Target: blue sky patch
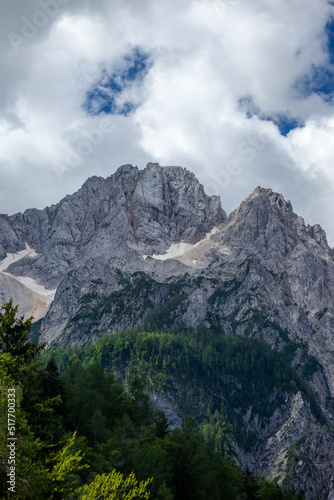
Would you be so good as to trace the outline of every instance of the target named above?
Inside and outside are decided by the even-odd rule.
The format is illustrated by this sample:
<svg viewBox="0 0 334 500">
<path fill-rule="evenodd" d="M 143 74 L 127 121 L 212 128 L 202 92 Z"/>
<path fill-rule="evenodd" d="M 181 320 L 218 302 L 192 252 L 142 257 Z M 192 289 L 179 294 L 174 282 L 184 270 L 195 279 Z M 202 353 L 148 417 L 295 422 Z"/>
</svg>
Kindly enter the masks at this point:
<svg viewBox="0 0 334 500">
<path fill-rule="evenodd" d="M 124 100 L 124 92 L 143 82 L 146 75 L 152 64 L 149 55 L 136 46 L 130 53 L 125 55 L 120 63 L 111 71 L 104 67 L 101 72 L 100 78 L 96 83 L 86 94 L 86 99 L 83 106 L 86 111 L 91 115 L 98 115 L 102 113 L 122 115 L 127 116 L 135 111 L 138 107 L 140 103 L 136 100 Z"/>
<path fill-rule="evenodd" d="M 295 84 L 294 89 L 298 91 L 298 93 L 304 97 L 307 97 L 314 93 L 321 95 L 325 99 L 323 100 L 329 101 L 334 95 L 334 67 L 328 66 L 329 67 L 321 66 L 312 66 L 310 73 L 299 78 Z"/>
<path fill-rule="evenodd" d="M 299 121 L 295 118 L 285 114 L 279 114 L 274 117 L 268 118 L 268 120 L 269 120 L 276 124 L 281 134 L 281 135 L 286 136 L 290 131 L 301 127 L 301 125 Z"/>
<path fill-rule="evenodd" d="M 325 30 L 325 31 L 327 35 L 327 41 L 328 39 L 327 47 L 329 55 L 330 60 L 330 64 L 334 65 L 334 19 L 331 19 L 327 24 Z"/>
<path fill-rule="evenodd" d="M 302 125 L 298 119 L 292 116 L 285 113 L 276 113 L 271 115 L 265 114 L 261 112 L 259 107 L 255 104 L 251 96 L 245 96 L 239 100 L 239 106 L 245 114 L 248 119 L 253 118 L 251 117 L 256 116 L 261 120 L 273 122 L 278 128 L 282 136 L 285 136 L 293 129 L 301 127 Z"/>
<path fill-rule="evenodd" d="M 327 39 L 324 49 L 328 56 L 329 65 L 312 65 L 312 66 L 308 74 L 302 75 L 296 82 L 293 88 L 303 97 L 307 97 L 313 94 L 318 94 L 326 101 L 331 101 L 334 96 L 334 19 L 330 19 L 325 26 L 325 32 Z"/>
</svg>

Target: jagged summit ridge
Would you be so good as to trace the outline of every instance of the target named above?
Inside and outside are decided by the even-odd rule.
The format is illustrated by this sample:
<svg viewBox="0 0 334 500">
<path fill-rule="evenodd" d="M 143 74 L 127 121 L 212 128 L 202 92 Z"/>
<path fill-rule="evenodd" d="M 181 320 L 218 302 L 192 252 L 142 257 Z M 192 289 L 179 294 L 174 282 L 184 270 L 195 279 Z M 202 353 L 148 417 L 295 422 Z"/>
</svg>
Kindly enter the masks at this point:
<svg viewBox="0 0 334 500">
<path fill-rule="evenodd" d="M 286 201 L 282 195 L 269 189 L 258 186 L 228 217 L 220 234 L 212 238 L 228 246 L 233 240 L 233 245 L 248 249 L 255 248 L 259 250 L 269 258 L 273 258 L 272 253 L 278 253 L 285 255 L 296 249 L 300 244 L 308 248 L 316 249 L 323 254 L 332 255 L 332 250 L 328 245 L 325 231 L 317 224 L 313 226 L 306 225 L 303 219 L 294 212 L 290 200 Z"/>
<path fill-rule="evenodd" d="M 293 212 L 293 210 L 290 200 L 285 200 L 282 194 L 275 192 L 269 188 L 264 188 L 258 185 L 246 199 L 243 203 L 248 203 L 252 200 L 256 199 L 261 198 L 262 200 L 266 198 L 269 200 L 270 204 L 284 215 L 288 214 Z"/>
<path fill-rule="evenodd" d="M 143 252 L 148 255 L 163 253 L 172 244 L 183 240 L 190 243 L 197 242 L 216 225 L 224 221 L 227 216 L 221 207 L 219 196 L 206 196 L 202 186 L 192 173 L 180 167 L 164 167 L 151 163 L 143 171 L 131 165 L 123 165 L 112 175 L 106 179 L 95 177 L 89 178 L 75 194 L 67 196 L 57 204 L 42 210 L 33 209 L 11 216 L 0 216 L 0 258 L 5 258 L 8 252 L 17 252 L 24 249 L 26 244 L 35 249 L 40 256 L 37 260 L 23 259 L 11 266 L 10 270 L 15 274 L 41 280 L 42 285 L 53 288 L 58 285 L 68 270 L 85 260 L 98 257 L 107 260 L 114 258 L 127 259 L 140 259 Z"/>
</svg>

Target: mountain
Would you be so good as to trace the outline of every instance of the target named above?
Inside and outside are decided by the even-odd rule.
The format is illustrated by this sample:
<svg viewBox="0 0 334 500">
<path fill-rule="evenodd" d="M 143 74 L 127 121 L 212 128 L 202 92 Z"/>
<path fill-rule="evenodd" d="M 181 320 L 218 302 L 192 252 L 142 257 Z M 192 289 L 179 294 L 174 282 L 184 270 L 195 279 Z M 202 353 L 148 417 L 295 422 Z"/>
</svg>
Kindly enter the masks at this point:
<svg viewBox="0 0 334 500">
<path fill-rule="evenodd" d="M 164 410 L 174 424 L 179 424 L 189 412 L 203 421 L 210 406 L 212 411 L 226 405 L 229 422 L 234 425 L 233 454 L 238 463 L 279 482 L 288 477 L 296 488 L 305 490 L 307 499 L 333 498 L 334 394 L 333 328 L 334 324 L 334 255 L 320 226 L 308 226 L 293 210 L 290 202 L 271 190 L 258 187 L 238 208 L 227 217 L 217 196 L 208 197 L 192 173 L 180 167 L 163 167 L 151 163 L 142 171 L 130 165 L 123 166 L 107 179 L 96 177 L 89 178 L 78 192 L 43 210 L 28 210 L 21 214 L 0 217 L 0 296 L 4 300 L 11 296 L 22 303 L 22 313 L 35 312 L 36 331 L 47 344 L 67 345 L 97 342 L 106 332 L 111 342 L 120 337 L 111 334 L 135 328 L 127 338 L 149 343 L 151 339 L 139 331 L 174 332 L 179 342 L 177 349 L 158 336 L 154 342 L 167 352 L 164 365 L 152 360 L 146 382 L 153 401 Z M 127 363 L 117 363 L 118 376 L 126 377 Z M 189 363 L 177 355 L 180 350 L 189 351 Z M 140 361 L 147 362 L 147 353 L 136 348 Z M 124 357 L 131 368 L 135 361 L 123 350 Z M 201 351 L 210 353 L 205 363 L 199 355 Z M 229 351 L 232 364 L 221 353 Z M 249 372 L 248 381 L 242 370 L 246 365 Z M 262 383 L 251 380 L 253 371 Z M 161 383 L 162 370 L 166 376 Z M 238 404 L 232 401 L 235 393 Z"/>
<path fill-rule="evenodd" d="M 95 177 L 88 179 L 79 191 L 71 196 L 66 196 L 60 203 L 42 210 L 32 209 L 9 217 L 4 215 L 0 216 L 0 259 L 5 259 L 7 255 L 12 255 L 12 260 L 6 268 L 8 277 L 30 277 L 49 290 L 55 289 L 72 269 L 78 269 L 91 260 L 102 265 L 116 259 L 131 261 L 142 260 L 142 254 L 163 253 L 172 244 L 181 240 L 191 243 L 198 241 L 217 224 L 221 223 L 227 216 L 221 208 L 219 197 L 205 195 L 203 188 L 191 173 L 179 167 L 169 167 L 163 168 L 155 164 L 149 164 L 143 172 L 129 165 L 121 166 L 114 175 L 106 179 Z"/>
</svg>

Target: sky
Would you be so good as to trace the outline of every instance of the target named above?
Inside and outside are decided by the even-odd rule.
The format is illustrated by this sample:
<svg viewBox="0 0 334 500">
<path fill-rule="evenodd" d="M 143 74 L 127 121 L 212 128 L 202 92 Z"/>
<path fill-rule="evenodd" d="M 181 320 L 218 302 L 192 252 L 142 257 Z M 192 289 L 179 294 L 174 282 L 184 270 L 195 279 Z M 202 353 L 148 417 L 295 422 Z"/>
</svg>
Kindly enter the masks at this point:
<svg viewBox="0 0 334 500">
<path fill-rule="evenodd" d="M 180 165 L 195 173 L 208 194 L 220 194 L 223 208 L 229 213 L 259 185 L 281 193 L 308 224 L 319 224 L 325 229 L 330 245 L 334 243 L 334 2 L 325 0 L 111 0 L 1 0 L 0 5 L 0 213 L 12 214 L 32 207 L 43 208 L 76 191 L 88 177 L 95 175 L 109 177 L 120 165 L 130 163 L 143 169 L 149 161 L 164 165 Z"/>
</svg>

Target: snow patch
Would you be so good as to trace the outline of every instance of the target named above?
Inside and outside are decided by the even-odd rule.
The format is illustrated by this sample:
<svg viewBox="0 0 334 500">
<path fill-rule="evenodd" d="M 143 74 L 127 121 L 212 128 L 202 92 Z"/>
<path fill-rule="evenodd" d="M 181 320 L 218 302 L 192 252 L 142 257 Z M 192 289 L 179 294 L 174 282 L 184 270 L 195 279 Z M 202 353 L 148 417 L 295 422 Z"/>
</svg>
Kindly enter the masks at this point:
<svg viewBox="0 0 334 500">
<path fill-rule="evenodd" d="M 30 256 L 28 257 L 33 258 L 40 255 L 36 253 L 34 249 L 32 249 L 26 242 L 26 249 L 20 251 L 16 253 L 13 253 L 7 254 L 6 258 L 1 261 L 0 262 L 0 272 L 2 272 L 6 269 L 12 264 L 20 260 L 25 257 Z"/>
<path fill-rule="evenodd" d="M 37 283 L 33 278 L 17 276 L 13 274 L 6 271 L 9 266 L 25 257 L 35 258 L 39 256 L 34 249 L 32 249 L 26 242 L 26 249 L 20 251 L 16 253 L 7 254 L 6 258 L 0 261 L 0 272 L 9 276 L 13 278 L 18 281 L 31 291 L 45 297 L 48 304 L 52 302 L 55 296 L 56 289 L 52 290 L 47 290 L 44 286 Z"/>
<path fill-rule="evenodd" d="M 182 242 L 174 244 L 170 246 L 165 254 L 160 255 L 152 254 L 152 258 L 163 261 L 164 260 L 178 258 L 185 254 L 187 252 L 195 248 L 200 245 L 204 242 L 210 239 L 211 236 L 219 231 L 218 227 L 214 227 L 210 232 L 206 233 L 205 237 L 201 240 L 194 244 L 191 244 Z M 143 255 L 143 258 L 146 259 L 147 255 Z"/>
<path fill-rule="evenodd" d="M 22 277 L 14 275 L 10 273 L 5 272 L 2 274 L 7 274 L 21 283 L 27 288 L 31 290 L 32 292 L 37 293 L 48 299 L 47 302 L 50 303 L 54 300 L 56 289 L 52 290 L 47 289 L 42 285 L 38 284 L 37 281 L 32 278 L 28 277 Z"/>
<path fill-rule="evenodd" d="M 169 247 L 166 253 L 161 255 L 157 255 L 153 254 L 152 257 L 153 258 L 157 260 L 161 260 L 161 261 L 174 258 L 179 257 L 191 249 L 194 248 L 194 245 L 186 243 L 181 242 L 172 245 Z"/>
</svg>

